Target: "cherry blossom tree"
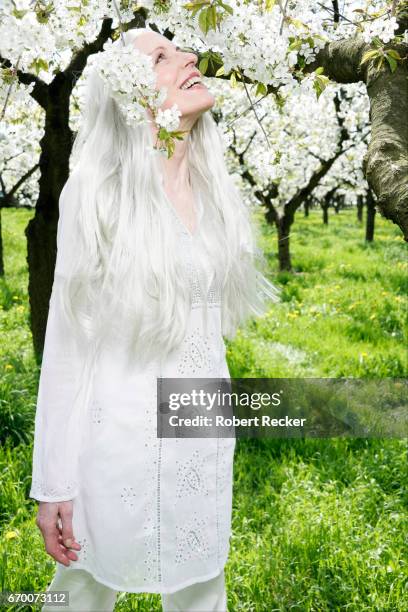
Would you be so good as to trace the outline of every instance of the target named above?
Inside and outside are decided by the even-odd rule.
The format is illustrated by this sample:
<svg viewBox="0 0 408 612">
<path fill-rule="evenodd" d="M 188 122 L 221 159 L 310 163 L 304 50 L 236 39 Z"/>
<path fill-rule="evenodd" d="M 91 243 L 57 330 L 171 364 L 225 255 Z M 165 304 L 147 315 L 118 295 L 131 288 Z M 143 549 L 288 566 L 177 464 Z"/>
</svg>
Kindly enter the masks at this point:
<svg viewBox="0 0 408 612">
<path fill-rule="evenodd" d="M 408 240 L 407 128 L 407 46 L 408 2 L 399 0 L 346 0 L 340 9 L 336 0 L 311 3 L 306 0 L 145 0 L 138 3 L 133 1 L 89 0 L 4 0 L 0 8 L 0 51 L 1 73 L 0 116 L 6 121 L 10 98 L 16 94 L 30 96 L 44 111 L 44 132 L 40 144 L 38 200 L 35 215 L 27 229 L 31 323 L 36 355 L 41 354 L 53 277 L 59 194 L 68 176 L 73 133 L 70 123 L 73 91 L 90 55 L 101 51 L 107 39 L 117 37 L 119 22 L 114 5 L 119 5 L 123 27 L 138 27 L 148 24 L 183 46 L 190 46 L 198 53 L 200 70 L 211 81 L 212 77 L 229 82 L 232 89 L 239 82 L 244 87 L 252 114 L 256 112 L 257 98 L 268 95 L 276 99 L 277 103 L 290 105 L 300 86 L 311 86 L 318 97 L 331 82 L 362 84 L 369 98 L 372 130 L 364 165 L 366 177 L 377 198 L 377 205 L 382 214 L 398 224 Z"/>
<path fill-rule="evenodd" d="M 7 122 L 3 121 L 0 130 L 0 277 L 5 274 L 3 254 L 2 228 L 1 217 L 2 210 L 6 208 L 33 208 L 38 197 L 39 163 L 40 148 L 39 143 L 43 133 L 43 111 L 34 100 L 26 97 L 24 93 L 20 96 L 14 94 L 8 107 Z"/>
<path fill-rule="evenodd" d="M 370 102 L 371 138 L 364 162 L 365 175 L 377 198 L 377 205 L 381 213 L 400 227 L 408 241 L 408 131 L 406 119 L 408 115 L 408 75 L 407 62 L 408 40 L 408 1 L 382 0 L 344 2 L 341 11 L 337 0 L 314 3 L 305 0 L 287 1 L 266 0 L 262 2 L 230 2 L 234 7 L 232 15 L 222 2 L 189 2 L 190 10 L 199 12 L 204 29 L 208 31 L 204 42 L 212 48 L 204 56 L 207 76 L 225 74 L 234 84 L 238 78 L 244 83 L 257 83 L 257 93 L 269 93 L 289 100 L 299 82 L 310 77 L 318 94 L 331 81 L 344 84 L 361 83 L 366 89 Z M 171 27 L 175 28 L 180 16 L 180 8 L 172 2 Z M 221 28 L 211 30 L 219 20 Z M 218 14 L 218 4 L 225 12 Z M 201 16 L 206 11 L 206 20 Z"/>
<path fill-rule="evenodd" d="M 14 95 L 16 90 L 34 99 L 44 112 L 44 132 L 40 142 L 38 198 L 35 213 L 26 230 L 29 274 L 29 293 L 31 316 L 31 327 L 36 358 L 41 359 L 45 334 L 49 300 L 51 293 L 55 266 L 59 195 L 69 175 L 69 163 L 73 139 L 73 133 L 70 126 L 70 108 L 71 96 L 77 80 L 83 71 L 89 56 L 100 51 L 107 40 L 112 37 L 117 26 L 113 17 L 106 17 L 112 13 L 108 2 L 88 2 L 77 0 L 69 3 L 18 0 L 5 2 L 1 8 L 2 16 L 0 31 L 0 50 L 3 83 L 0 102 L 3 109 L 3 122 L 7 117 L 10 97 Z M 144 25 L 146 13 L 138 12 L 129 25 L 139 27 Z"/>
<path fill-rule="evenodd" d="M 313 196 L 321 204 L 326 220 L 328 207 L 335 197 L 340 201 L 346 198 L 348 205 L 356 205 L 358 194 L 366 195 L 367 185 L 361 169 L 363 158 L 367 150 L 368 124 L 368 98 L 364 91 L 357 85 L 328 87 L 317 100 L 314 90 L 303 83 L 290 105 L 280 106 L 273 97 L 266 96 L 258 105 L 258 118 L 251 114 L 243 121 L 236 120 L 247 106 L 247 100 L 244 89 L 237 84 L 234 99 L 229 94 L 229 85 L 218 84 L 214 89 L 217 101 L 215 115 L 229 149 L 227 156 L 231 172 L 238 177 L 238 183 L 248 202 L 261 207 L 267 222 L 277 229 L 279 270 L 291 270 L 290 237 L 296 213 L 303 204 Z"/>
</svg>

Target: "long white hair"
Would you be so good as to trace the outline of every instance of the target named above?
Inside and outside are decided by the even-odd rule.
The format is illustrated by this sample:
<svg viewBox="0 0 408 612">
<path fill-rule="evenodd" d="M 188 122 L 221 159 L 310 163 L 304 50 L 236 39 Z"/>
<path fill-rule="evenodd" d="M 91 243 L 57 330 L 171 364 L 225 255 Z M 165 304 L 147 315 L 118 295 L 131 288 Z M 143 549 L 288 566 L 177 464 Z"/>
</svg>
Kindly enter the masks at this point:
<svg viewBox="0 0 408 612">
<path fill-rule="evenodd" d="M 104 83 L 92 67 L 87 77 L 87 92 L 81 125 L 74 143 L 72 157 L 74 168 L 67 182 L 76 181 L 76 192 L 79 199 L 76 218 L 77 245 L 73 254 L 71 274 L 64 293 L 64 310 L 74 327 L 88 340 L 99 344 L 111 337 L 125 342 L 131 359 L 145 362 L 160 355 L 166 355 L 180 343 L 184 337 L 191 301 L 191 293 L 180 257 L 180 248 L 163 185 L 163 176 L 157 153 L 151 154 L 153 135 L 148 123 L 132 127 L 128 125 Z M 268 280 L 262 271 L 265 261 L 257 245 L 257 231 L 237 188 L 228 172 L 224 156 L 224 143 L 211 113 L 207 111 L 201 115 L 188 136 L 188 162 L 193 192 L 199 195 L 204 208 L 196 240 L 201 240 L 208 255 L 208 260 L 222 288 L 222 334 L 232 340 L 238 327 L 253 315 L 262 315 L 269 306 L 268 301 L 279 301 L 279 289 Z M 125 32 L 126 43 L 132 42 L 141 29 Z"/>
</svg>

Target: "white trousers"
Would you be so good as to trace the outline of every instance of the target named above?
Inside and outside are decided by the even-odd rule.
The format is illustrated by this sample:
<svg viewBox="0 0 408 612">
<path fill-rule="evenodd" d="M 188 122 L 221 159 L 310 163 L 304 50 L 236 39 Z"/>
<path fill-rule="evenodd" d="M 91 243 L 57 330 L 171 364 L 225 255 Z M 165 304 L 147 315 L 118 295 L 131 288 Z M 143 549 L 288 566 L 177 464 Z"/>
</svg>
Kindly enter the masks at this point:
<svg viewBox="0 0 408 612">
<path fill-rule="evenodd" d="M 41 608 L 41 612 L 113 612 L 118 591 L 96 581 L 88 571 L 79 568 L 66 570 L 65 566 L 57 563 L 57 569 L 47 591 L 69 591 L 69 606 L 54 606 L 47 603 Z M 207 581 L 194 584 L 171 594 L 161 594 L 163 612 L 227 612 L 227 597 L 226 593 L 224 571 L 217 576 Z"/>
</svg>

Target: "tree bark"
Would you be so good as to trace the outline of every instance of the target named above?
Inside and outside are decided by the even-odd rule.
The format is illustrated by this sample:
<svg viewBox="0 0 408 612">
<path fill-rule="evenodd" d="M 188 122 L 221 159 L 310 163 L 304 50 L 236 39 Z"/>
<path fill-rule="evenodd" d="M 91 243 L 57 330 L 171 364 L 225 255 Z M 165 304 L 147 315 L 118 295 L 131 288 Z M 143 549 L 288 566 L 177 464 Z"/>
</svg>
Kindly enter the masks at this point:
<svg viewBox="0 0 408 612">
<path fill-rule="evenodd" d="M 48 312 L 49 300 L 52 288 L 56 256 L 56 235 L 59 212 L 58 206 L 60 193 L 69 175 L 69 160 L 72 147 L 73 134 L 69 126 L 69 103 L 72 85 L 66 74 L 60 72 L 49 86 L 45 118 L 45 131 L 41 141 L 39 193 L 34 216 L 29 222 L 25 231 L 27 239 L 27 260 L 29 272 L 29 284 L 30 320 L 34 349 L 37 361 L 41 363 Z"/>
<path fill-rule="evenodd" d="M 324 67 L 324 74 L 334 81 L 341 83 L 365 82 L 370 103 L 371 137 L 363 167 L 367 181 L 377 197 L 377 206 L 382 215 L 395 223 L 401 228 L 405 240 L 408 241 L 408 79 L 407 59 L 399 64 L 393 74 L 387 62 L 378 72 L 370 62 L 360 65 L 364 53 L 372 48 L 360 37 L 353 39 L 331 42 L 318 53 L 315 61 L 307 65 L 305 70 L 310 73 L 320 66 Z M 397 50 L 402 57 L 407 57 L 408 45 L 391 43 L 383 46 Z"/>
<path fill-rule="evenodd" d="M 99 34 L 94 41 L 85 44 L 83 48 L 77 51 L 64 71 L 57 73 L 51 83 L 46 84 L 33 75 L 17 72 L 19 81 L 26 84 L 34 82 L 35 86 L 30 95 L 45 109 L 45 131 L 41 140 L 39 194 L 34 217 L 30 221 L 25 231 L 27 239 L 27 259 L 29 271 L 29 280 L 28 284 L 30 308 L 30 321 L 35 357 L 39 364 L 42 359 L 49 304 L 53 281 L 56 256 L 56 237 L 59 214 L 59 197 L 62 189 L 69 176 L 69 162 L 73 141 L 73 134 L 69 127 L 69 102 L 73 87 L 85 67 L 89 55 L 101 51 L 106 40 L 112 36 L 112 19 L 108 18 L 103 20 Z M 136 14 L 135 19 L 126 27 L 143 27 L 147 12 L 143 9 Z M 5 67 L 10 66 L 9 60 L 0 57 L 1 62 Z"/>
<path fill-rule="evenodd" d="M 292 269 L 290 249 L 290 224 L 288 224 L 284 218 L 277 219 L 276 225 L 278 236 L 278 251 L 279 271 L 291 271 Z"/>
<path fill-rule="evenodd" d="M 30 95 L 45 109 L 45 126 L 44 135 L 41 140 L 39 194 L 35 214 L 26 228 L 29 276 L 30 321 L 36 362 L 41 362 L 44 343 L 49 303 L 53 281 L 56 256 L 56 237 L 59 212 L 59 197 L 62 189 L 69 176 L 69 162 L 73 141 L 73 135 L 69 127 L 69 102 L 73 87 L 84 69 L 89 56 L 102 50 L 104 43 L 113 35 L 112 18 L 104 18 L 99 33 L 95 40 L 87 43 L 73 55 L 71 61 L 64 71 L 57 73 L 51 83 L 47 84 L 34 75 L 17 71 L 17 76 L 20 82 L 25 84 L 34 83 L 34 88 Z M 136 12 L 133 20 L 125 25 L 125 29 L 144 26 L 147 15 L 146 9 L 142 8 Z M 11 67 L 10 60 L 0 57 L 1 64 L 6 67 Z"/>
<path fill-rule="evenodd" d="M 370 103 L 371 137 L 364 163 L 365 177 L 376 195 L 378 209 L 383 216 L 397 224 L 403 232 L 404 238 L 408 242 L 408 57 L 408 45 L 404 43 L 392 43 L 384 44 L 384 49 L 395 49 L 403 59 L 392 73 L 386 60 L 378 73 L 371 62 L 360 65 L 365 52 L 373 48 L 360 36 L 355 37 L 328 43 L 317 53 L 315 61 L 305 65 L 304 72 L 311 73 L 320 67 L 324 67 L 324 74 L 335 82 L 344 84 L 362 82 L 366 85 Z M 408 1 L 399 1 L 395 8 L 395 13 L 399 26 L 395 34 L 402 34 L 408 27 Z M 219 62 L 213 61 L 206 72 L 206 76 L 214 76 L 222 64 L 221 57 Z M 279 91 L 279 86 L 267 85 L 267 92 L 275 94 Z M 228 73 L 217 78 L 231 78 Z M 252 83 L 251 79 L 244 77 L 245 83 Z"/>
<path fill-rule="evenodd" d="M 335 194 L 336 188 L 333 188 L 327 192 L 323 198 L 323 199 L 321 203 L 321 207 L 323 212 L 323 224 L 328 226 L 329 222 L 329 208 L 335 197 Z"/>
<path fill-rule="evenodd" d="M 307 184 L 298 190 L 283 206 L 281 212 L 275 207 L 274 202 L 279 193 L 279 188 L 275 183 L 271 182 L 264 191 L 254 189 L 254 195 L 265 209 L 265 219 L 267 223 L 276 226 L 278 234 L 278 252 L 279 270 L 291 271 L 291 262 L 289 241 L 290 229 L 294 221 L 296 212 L 306 201 L 310 201 L 314 190 L 321 180 L 329 171 L 335 161 L 344 152 L 343 144 L 348 138 L 348 132 L 344 125 L 344 119 L 339 116 L 341 91 L 333 100 L 340 129 L 340 136 L 334 156 L 326 160 L 320 159 L 320 166 L 312 173 Z M 242 170 L 241 176 L 253 187 L 257 187 L 256 181 L 245 161 L 245 156 L 256 132 L 250 137 L 243 151 L 238 151 L 236 147 L 236 136 L 234 132 L 233 142 L 230 146 L 231 151 L 236 155 Z M 337 188 L 333 188 L 324 196 L 328 203 Z"/>
<path fill-rule="evenodd" d="M 363 219 L 363 197 L 360 193 L 357 198 L 357 218 L 358 222 L 362 223 Z"/>
<path fill-rule="evenodd" d="M 366 226 L 366 233 L 365 240 L 368 242 L 372 242 L 374 239 L 375 217 L 376 211 L 375 205 L 375 201 L 371 189 L 369 189 L 367 193 L 367 203 Z"/>
</svg>

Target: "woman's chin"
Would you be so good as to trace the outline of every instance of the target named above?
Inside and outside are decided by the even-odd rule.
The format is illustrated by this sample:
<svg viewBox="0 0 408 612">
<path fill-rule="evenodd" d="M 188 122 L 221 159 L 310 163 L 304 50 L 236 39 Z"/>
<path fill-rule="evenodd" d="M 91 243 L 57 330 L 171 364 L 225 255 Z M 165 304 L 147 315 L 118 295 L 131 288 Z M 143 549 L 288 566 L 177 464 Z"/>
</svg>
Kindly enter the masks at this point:
<svg viewBox="0 0 408 612">
<path fill-rule="evenodd" d="M 215 103 L 215 96 L 205 87 L 200 87 L 194 90 L 190 90 L 182 91 L 181 95 L 179 99 L 178 105 L 183 115 L 186 113 L 203 112 L 212 107 Z"/>
</svg>

